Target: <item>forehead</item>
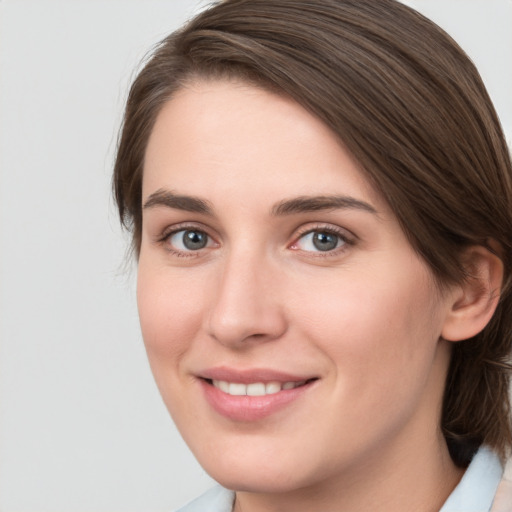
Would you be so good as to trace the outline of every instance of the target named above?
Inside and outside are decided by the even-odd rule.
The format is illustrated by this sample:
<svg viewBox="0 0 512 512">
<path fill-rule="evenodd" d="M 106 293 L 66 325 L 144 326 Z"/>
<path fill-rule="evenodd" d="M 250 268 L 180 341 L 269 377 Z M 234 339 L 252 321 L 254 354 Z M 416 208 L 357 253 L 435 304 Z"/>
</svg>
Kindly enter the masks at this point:
<svg viewBox="0 0 512 512">
<path fill-rule="evenodd" d="M 333 188 L 344 189 L 369 197 L 375 202 L 382 203 L 381 199 L 358 164 L 345 149 L 337 136 L 321 121 L 297 103 L 286 97 L 242 82 L 226 81 L 196 81 L 178 91 L 164 106 L 158 116 L 146 150 L 142 195 L 146 197 L 160 187 L 183 191 L 193 187 L 195 194 L 211 196 L 220 191 L 251 195 L 260 191 L 272 195 L 284 194 L 283 186 L 298 195 L 323 194 L 333 193 Z"/>
</svg>

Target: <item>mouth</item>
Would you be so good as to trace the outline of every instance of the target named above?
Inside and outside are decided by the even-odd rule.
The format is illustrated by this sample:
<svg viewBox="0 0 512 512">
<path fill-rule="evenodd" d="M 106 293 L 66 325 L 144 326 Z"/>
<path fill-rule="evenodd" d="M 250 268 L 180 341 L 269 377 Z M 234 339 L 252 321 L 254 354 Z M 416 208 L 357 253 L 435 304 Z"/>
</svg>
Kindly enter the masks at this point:
<svg viewBox="0 0 512 512">
<path fill-rule="evenodd" d="M 232 421 L 241 422 L 252 422 L 262 420 L 282 410 L 291 404 L 300 402 L 301 400 L 319 379 L 318 377 L 306 378 L 268 371 L 235 372 L 230 370 L 218 369 L 202 375 L 198 379 L 201 385 L 207 402 L 216 413 Z"/>
<path fill-rule="evenodd" d="M 205 379 L 206 382 L 222 392 L 232 396 L 252 396 L 256 397 L 276 394 L 282 391 L 290 390 L 301 387 L 317 379 L 316 378 L 298 381 L 291 381 L 281 382 L 277 381 L 265 382 L 255 382 L 249 383 L 231 382 L 224 380 Z"/>
</svg>

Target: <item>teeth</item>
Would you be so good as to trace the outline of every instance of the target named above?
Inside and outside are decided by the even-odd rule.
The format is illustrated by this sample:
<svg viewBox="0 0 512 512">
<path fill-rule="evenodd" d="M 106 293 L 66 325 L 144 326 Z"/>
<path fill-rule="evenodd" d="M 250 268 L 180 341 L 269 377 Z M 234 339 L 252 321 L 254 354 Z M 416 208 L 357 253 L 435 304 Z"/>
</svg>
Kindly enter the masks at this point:
<svg viewBox="0 0 512 512">
<path fill-rule="evenodd" d="M 247 395 L 247 386 L 243 384 L 239 383 L 229 383 L 228 394 L 232 395 L 237 396 Z"/>
<path fill-rule="evenodd" d="M 230 395 L 237 396 L 261 396 L 278 393 L 282 390 L 289 390 L 304 385 L 307 381 L 293 382 L 287 382 L 283 383 L 277 382 L 271 382 L 267 383 L 259 382 L 247 384 L 228 382 L 227 381 L 213 380 L 212 382 L 215 387 Z"/>
<path fill-rule="evenodd" d="M 279 382 L 271 382 L 266 384 L 265 389 L 266 394 L 275 394 L 282 390 L 281 385 Z"/>
<path fill-rule="evenodd" d="M 246 386 L 246 394 L 249 396 L 261 396 L 266 394 L 266 391 L 265 384 L 261 383 L 253 383 Z"/>
</svg>

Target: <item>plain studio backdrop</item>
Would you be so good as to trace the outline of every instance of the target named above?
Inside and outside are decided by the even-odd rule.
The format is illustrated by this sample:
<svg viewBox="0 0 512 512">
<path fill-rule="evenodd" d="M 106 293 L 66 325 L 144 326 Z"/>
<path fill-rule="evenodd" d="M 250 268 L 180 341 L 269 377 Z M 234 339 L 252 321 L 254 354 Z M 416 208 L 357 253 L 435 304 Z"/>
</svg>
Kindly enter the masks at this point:
<svg viewBox="0 0 512 512">
<path fill-rule="evenodd" d="M 122 264 L 129 238 L 121 232 L 110 192 L 112 162 L 124 99 L 135 70 L 147 50 L 206 4 L 193 0 L 0 0 L 0 389 L 0 512 L 86 512 L 170 511 L 212 484 L 181 440 L 162 403 L 148 367 L 139 330 L 135 301 L 135 265 L 127 272 Z M 455 37 L 479 67 L 510 139 L 512 124 L 512 2 L 508 0 L 419 0 L 407 2 L 432 18 Z"/>
</svg>

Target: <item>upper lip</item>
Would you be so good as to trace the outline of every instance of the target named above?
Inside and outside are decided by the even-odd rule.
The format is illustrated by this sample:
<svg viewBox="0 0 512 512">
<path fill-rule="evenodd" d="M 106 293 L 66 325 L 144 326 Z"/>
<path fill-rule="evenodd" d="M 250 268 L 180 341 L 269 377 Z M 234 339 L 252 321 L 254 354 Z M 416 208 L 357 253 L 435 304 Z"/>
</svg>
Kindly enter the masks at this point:
<svg viewBox="0 0 512 512">
<path fill-rule="evenodd" d="M 208 380 L 215 380 L 247 384 L 258 382 L 268 383 L 269 382 L 298 382 L 307 381 L 316 378 L 315 376 L 300 375 L 269 369 L 262 368 L 244 369 L 235 369 L 227 367 L 215 367 L 200 372 L 197 377 Z"/>
</svg>

